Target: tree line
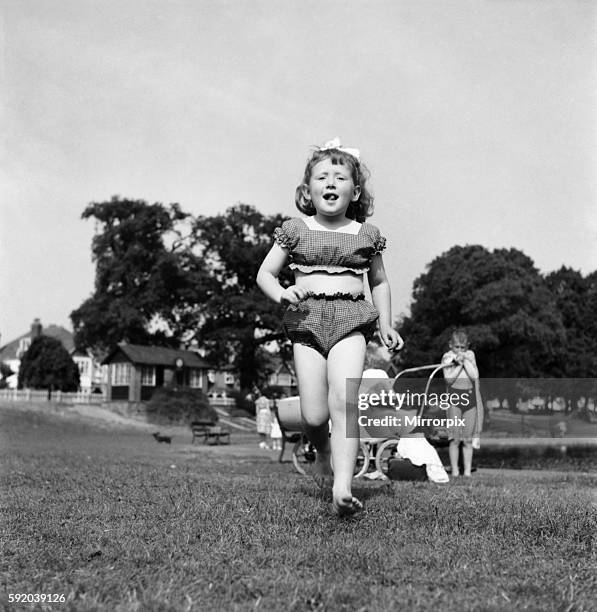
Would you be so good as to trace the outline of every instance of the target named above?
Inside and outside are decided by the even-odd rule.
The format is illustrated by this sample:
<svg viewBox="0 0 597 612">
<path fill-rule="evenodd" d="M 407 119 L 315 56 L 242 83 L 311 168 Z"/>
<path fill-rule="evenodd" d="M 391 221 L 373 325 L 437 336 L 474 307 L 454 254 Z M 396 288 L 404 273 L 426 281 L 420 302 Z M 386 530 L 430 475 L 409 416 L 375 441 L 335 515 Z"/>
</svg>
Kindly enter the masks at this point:
<svg viewBox="0 0 597 612">
<path fill-rule="evenodd" d="M 93 294 L 71 313 L 77 349 L 91 349 L 99 358 L 118 342 L 167 346 L 194 345 L 203 349 L 208 360 L 217 365 L 234 365 L 239 372 L 242 388 L 262 383 L 273 356 L 264 347 L 276 340 L 287 351 L 280 325 L 283 307 L 266 299 L 255 285 L 257 269 L 271 246 L 273 230 L 285 220 L 283 215 L 264 215 L 251 206 L 239 204 L 216 216 L 194 216 L 183 211 L 178 204 L 162 204 L 114 197 L 108 201 L 88 204 L 81 217 L 96 222 L 91 251 L 96 270 Z M 414 282 L 410 315 L 399 318 L 397 326 L 406 341 L 405 349 L 395 359 L 400 368 L 436 362 L 446 348 L 452 329 L 463 326 L 468 332 L 484 377 L 592 377 L 597 369 L 597 271 L 584 276 L 578 271 L 565 267 L 545 275 L 540 273 L 529 257 L 516 248 L 489 250 L 481 246 L 456 246 L 435 258 Z M 281 280 L 286 287 L 293 282 L 289 270 L 285 270 Z"/>
</svg>

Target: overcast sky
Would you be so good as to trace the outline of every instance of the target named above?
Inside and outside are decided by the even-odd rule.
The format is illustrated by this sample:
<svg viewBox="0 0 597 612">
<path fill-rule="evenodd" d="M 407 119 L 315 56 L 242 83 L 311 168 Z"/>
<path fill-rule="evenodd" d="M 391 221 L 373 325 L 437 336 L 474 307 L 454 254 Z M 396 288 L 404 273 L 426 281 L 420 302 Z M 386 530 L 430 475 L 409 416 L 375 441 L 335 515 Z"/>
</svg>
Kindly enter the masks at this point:
<svg viewBox="0 0 597 612">
<path fill-rule="evenodd" d="M 346 146 L 358 147 L 371 171 L 377 209 L 372 219 L 388 237 L 387 263 L 396 315 L 407 310 L 413 282 L 429 262 L 455 244 L 480 244 L 488 248 L 515 247 L 525 252 L 544 273 L 566 265 L 586 273 L 597 269 L 596 117 L 597 101 L 597 3 L 588 1 L 342 0 L 290 1 L 2 0 L 2 113 L 0 315 L 1 345 L 27 331 L 33 318 L 71 328 L 69 314 L 92 293 L 94 272 L 89 250 L 94 223 L 79 218 L 86 205 L 115 195 L 161 203 L 177 202 L 189 213 L 216 214 L 241 201 L 268 213 L 297 214 L 293 197 L 311 147 L 338 135 Z"/>
</svg>

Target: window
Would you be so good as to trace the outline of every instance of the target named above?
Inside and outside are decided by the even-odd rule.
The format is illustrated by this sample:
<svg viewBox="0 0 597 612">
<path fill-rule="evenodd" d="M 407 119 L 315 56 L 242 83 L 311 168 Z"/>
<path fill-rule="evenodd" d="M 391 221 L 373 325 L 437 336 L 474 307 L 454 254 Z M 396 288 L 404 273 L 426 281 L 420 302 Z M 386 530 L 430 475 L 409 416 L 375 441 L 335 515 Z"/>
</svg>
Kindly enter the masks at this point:
<svg viewBox="0 0 597 612">
<path fill-rule="evenodd" d="M 224 380 L 225 384 L 230 385 L 234 385 L 235 381 L 235 378 L 233 374 L 229 373 L 225 373 Z"/>
<path fill-rule="evenodd" d="M 130 384 L 131 374 L 131 367 L 129 363 L 114 363 L 111 367 L 111 384 L 114 386 L 124 386 Z"/>
<path fill-rule="evenodd" d="M 207 376 L 208 376 L 208 380 L 210 383 L 214 383 L 215 381 L 215 373 L 213 370 L 209 370 Z"/>
<path fill-rule="evenodd" d="M 79 370 L 81 376 L 88 376 L 90 371 L 90 363 L 88 359 L 75 359 L 76 364 L 77 363 Z"/>
<path fill-rule="evenodd" d="M 189 386 L 192 388 L 202 388 L 202 378 L 200 369 L 192 368 L 189 375 Z"/>
<path fill-rule="evenodd" d="M 141 385 L 146 386 L 155 386 L 155 366 L 142 366 L 141 371 Z"/>
</svg>

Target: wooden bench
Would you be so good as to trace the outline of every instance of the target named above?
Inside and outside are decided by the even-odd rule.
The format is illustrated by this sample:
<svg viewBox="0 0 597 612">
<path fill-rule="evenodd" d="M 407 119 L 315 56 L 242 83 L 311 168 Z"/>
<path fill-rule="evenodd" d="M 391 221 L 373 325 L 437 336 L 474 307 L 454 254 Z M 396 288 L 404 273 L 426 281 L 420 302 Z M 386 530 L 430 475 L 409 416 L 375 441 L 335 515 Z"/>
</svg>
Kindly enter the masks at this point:
<svg viewBox="0 0 597 612">
<path fill-rule="evenodd" d="M 207 429 L 204 441 L 209 444 L 230 444 L 230 432 L 225 428 L 221 426 L 213 426 Z"/>
<path fill-rule="evenodd" d="M 192 443 L 194 443 L 196 438 L 201 437 L 203 438 L 203 443 L 219 444 L 221 443 L 230 444 L 230 432 L 225 428 L 216 424 L 216 422 L 211 420 L 197 420 L 191 422 L 190 426 L 193 434 Z"/>
</svg>

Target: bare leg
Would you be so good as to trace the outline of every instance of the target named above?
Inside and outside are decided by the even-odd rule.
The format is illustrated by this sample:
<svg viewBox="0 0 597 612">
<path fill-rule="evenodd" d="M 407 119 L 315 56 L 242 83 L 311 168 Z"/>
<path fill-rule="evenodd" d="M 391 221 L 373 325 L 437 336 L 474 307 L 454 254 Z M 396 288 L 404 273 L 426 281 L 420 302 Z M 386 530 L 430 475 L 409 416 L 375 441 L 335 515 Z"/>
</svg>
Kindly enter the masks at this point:
<svg viewBox="0 0 597 612">
<path fill-rule="evenodd" d="M 356 407 L 359 384 L 362 376 L 366 345 L 363 334 L 354 332 L 341 340 L 333 347 L 328 356 L 329 411 L 332 424 L 331 439 L 331 449 L 334 472 L 333 497 L 334 509 L 340 514 L 351 514 L 363 507 L 361 502 L 352 496 L 351 488 L 359 442 L 356 423 L 347 423 L 347 404 Z M 357 437 L 347 437 L 347 424 L 350 429 L 356 430 L 351 433 Z M 356 413 L 348 413 L 348 417 L 357 419 Z M 348 385 L 347 379 L 356 379 Z"/>
<path fill-rule="evenodd" d="M 300 344 L 293 344 L 294 360 L 297 375 L 300 398 L 301 412 L 304 430 L 309 440 L 315 447 L 317 451 L 314 477 L 319 486 L 323 486 L 327 480 L 331 480 L 333 474 L 330 463 L 329 415 L 328 399 L 327 360 L 313 348 Z"/>
<path fill-rule="evenodd" d="M 464 476 L 469 477 L 472 475 L 472 458 L 473 454 L 472 441 L 468 440 L 463 442 L 463 454 L 464 472 Z"/>
<path fill-rule="evenodd" d="M 449 447 L 449 454 L 451 466 L 451 472 L 452 476 L 459 476 L 459 441 L 454 440 L 450 440 Z"/>
</svg>

